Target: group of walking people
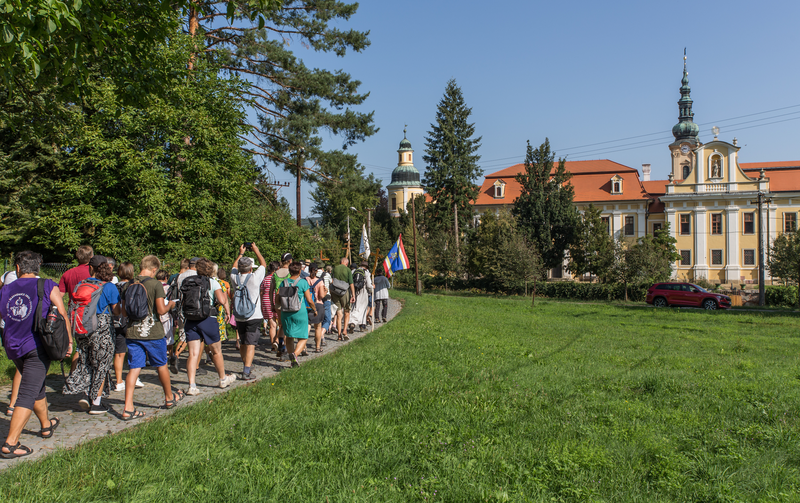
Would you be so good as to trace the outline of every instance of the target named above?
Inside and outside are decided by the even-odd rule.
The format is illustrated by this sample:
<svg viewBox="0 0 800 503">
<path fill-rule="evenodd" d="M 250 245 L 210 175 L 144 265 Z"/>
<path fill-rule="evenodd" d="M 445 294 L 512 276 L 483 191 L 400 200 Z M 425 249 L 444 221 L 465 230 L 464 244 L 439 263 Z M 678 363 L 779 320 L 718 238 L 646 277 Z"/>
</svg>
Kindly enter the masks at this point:
<svg viewBox="0 0 800 503">
<path fill-rule="evenodd" d="M 61 419 L 49 416 L 45 392 L 45 378 L 51 362 L 43 346 L 35 314 L 40 301 L 45 314 L 52 304 L 67 321 L 70 344 L 63 358 L 71 358 L 70 371 L 61 393 L 80 396 L 77 404 L 90 414 L 106 414 L 109 410 L 102 400 L 114 391 L 126 393 L 120 418 L 126 422 L 146 416 L 134 406 L 134 390 L 143 385 L 139 377 L 144 366 L 154 367 L 164 393 L 164 409 L 176 406 L 185 396 L 201 393 L 196 381 L 203 353 L 219 374 L 219 387 L 225 388 L 237 379 L 237 374 L 226 373 L 221 344 L 228 338 L 228 325 L 235 327 L 236 345 L 244 366 L 239 378 L 246 381 L 256 379 L 253 369 L 255 350 L 262 335 L 269 338 L 268 348 L 282 361 L 289 360 L 291 368 L 299 366 L 299 358 L 308 355 L 307 341 L 313 336 L 313 351 L 322 352 L 326 334 L 335 333 L 339 340 L 347 340 L 354 329 L 364 330 L 374 312 L 376 322 L 385 322 L 389 283 L 382 275 L 373 279 L 365 262 L 351 269 L 347 258 L 334 268 L 295 260 L 289 252 L 268 265 L 255 243 L 241 244 L 227 283 L 224 269 L 206 258 L 183 259 L 180 272 L 169 276 L 156 256 L 148 255 L 142 259 L 136 276 L 133 264 L 95 255 L 91 247 L 82 245 L 75 254 L 79 265 L 65 272 L 58 283 L 38 279 L 42 256 L 29 250 L 15 254 L 14 270 L 0 278 L 0 311 L 4 349 L 17 368 L 7 415 L 12 416 L 8 434 L 0 450 L 0 458 L 26 457 L 33 451 L 18 440 L 32 413 L 40 420 L 42 438 L 51 438 Z M 185 390 L 173 389 L 170 375 L 179 373 L 179 355 L 188 348 L 185 370 L 189 387 Z M 128 373 L 123 382 L 123 365 L 127 359 Z M 65 294 L 69 296 L 69 313 L 62 298 Z M 245 255 L 251 251 L 257 260 Z"/>
</svg>

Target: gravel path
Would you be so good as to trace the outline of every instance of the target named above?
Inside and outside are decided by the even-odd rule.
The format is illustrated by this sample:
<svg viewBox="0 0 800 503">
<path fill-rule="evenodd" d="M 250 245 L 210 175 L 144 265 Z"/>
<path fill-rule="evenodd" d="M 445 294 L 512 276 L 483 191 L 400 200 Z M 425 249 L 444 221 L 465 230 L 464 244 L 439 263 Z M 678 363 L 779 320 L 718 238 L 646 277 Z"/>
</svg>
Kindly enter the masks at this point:
<svg viewBox="0 0 800 503">
<path fill-rule="evenodd" d="M 78 406 L 79 395 L 64 396 L 60 393 L 64 383 L 62 375 L 49 375 L 46 380 L 47 395 L 51 417 L 60 417 L 61 423 L 51 439 L 42 439 L 38 435 L 41 426 L 36 416 L 32 415 L 20 438 L 21 443 L 33 449 L 34 453 L 23 458 L 7 460 L 0 457 L 0 471 L 18 462 L 43 456 L 59 448 L 69 448 L 89 440 L 133 427 L 149 418 L 165 416 L 180 407 L 185 407 L 195 402 L 213 397 L 228 390 L 274 376 L 291 365 L 287 361 L 280 361 L 270 349 L 267 338 L 261 338 L 262 345 L 257 346 L 252 372 L 257 380 L 246 383 L 238 380 L 225 390 L 218 387 L 218 376 L 213 365 L 201 365 L 207 374 L 197 376 L 196 380 L 201 393 L 196 396 L 186 396 L 174 410 L 163 409 L 164 394 L 155 370 L 149 367 L 142 370 L 140 377 L 145 387 L 136 390 L 134 397 L 135 407 L 147 414 L 146 418 L 129 422 L 120 420 L 124 405 L 124 392 L 113 392 L 104 402 L 110 409 L 109 413 L 101 415 L 90 415 Z M 226 372 L 241 375 L 242 362 L 233 340 L 222 344 Z M 11 419 L 4 414 L 10 396 L 11 384 L 0 387 L 0 397 L 3 397 L 0 419 L 0 439 L 5 440 Z M 178 375 L 170 374 L 173 389 L 188 390 L 188 381 L 185 366 L 187 350 L 181 356 Z M 300 362 L 329 354 L 348 342 L 336 342 L 336 336 L 330 334 L 325 337 L 326 344 L 322 353 L 309 352 L 309 356 L 300 358 Z M 388 320 L 392 319 L 399 313 L 401 306 L 399 301 L 390 298 L 388 306 Z M 350 335 L 351 342 L 370 333 L 369 327 L 366 332 L 356 332 Z M 313 336 L 308 347 L 313 349 Z M 375 323 L 375 330 L 384 325 Z"/>
</svg>

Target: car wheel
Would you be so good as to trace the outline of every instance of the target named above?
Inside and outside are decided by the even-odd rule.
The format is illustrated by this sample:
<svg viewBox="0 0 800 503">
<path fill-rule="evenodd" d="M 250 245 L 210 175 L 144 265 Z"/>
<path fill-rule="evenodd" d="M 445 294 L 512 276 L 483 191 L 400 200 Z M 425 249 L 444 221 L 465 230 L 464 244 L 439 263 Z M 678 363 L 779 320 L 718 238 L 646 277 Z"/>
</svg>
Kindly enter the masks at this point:
<svg viewBox="0 0 800 503">
<path fill-rule="evenodd" d="M 716 310 L 718 306 L 717 307 L 717 303 L 714 300 L 710 299 L 705 299 L 702 304 L 702 307 L 707 310 Z"/>
<path fill-rule="evenodd" d="M 669 306 L 665 298 L 661 297 L 658 297 L 654 299 L 653 303 L 654 307 L 660 308 Z"/>
</svg>

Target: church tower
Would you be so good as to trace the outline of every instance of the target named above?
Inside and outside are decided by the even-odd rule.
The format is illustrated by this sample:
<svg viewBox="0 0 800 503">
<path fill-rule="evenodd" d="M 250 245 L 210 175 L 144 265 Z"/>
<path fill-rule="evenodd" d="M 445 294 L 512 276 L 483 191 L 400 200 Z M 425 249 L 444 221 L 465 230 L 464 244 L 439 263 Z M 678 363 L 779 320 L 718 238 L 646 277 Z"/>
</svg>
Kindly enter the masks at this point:
<svg viewBox="0 0 800 503">
<path fill-rule="evenodd" d="M 686 61 L 686 51 L 684 51 L 684 66 L 682 82 L 680 89 L 681 97 L 678 101 L 679 109 L 679 122 L 671 129 L 675 140 L 669 147 L 672 154 L 672 174 L 675 180 L 683 180 L 688 178 L 695 166 L 693 150 L 702 145 L 698 139 L 699 126 L 693 122 L 692 101 L 690 91 Z"/>
<path fill-rule="evenodd" d="M 412 197 L 425 192 L 420 182 L 420 172 L 414 167 L 413 160 L 413 150 L 411 144 L 406 137 L 406 129 L 404 129 L 404 138 L 400 143 L 400 147 L 398 150 L 398 165 L 393 171 L 390 185 L 387 186 L 389 210 L 390 214 L 394 217 L 399 217 L 401 211 L 407 211 L 406 208 Z"/>
</svg>

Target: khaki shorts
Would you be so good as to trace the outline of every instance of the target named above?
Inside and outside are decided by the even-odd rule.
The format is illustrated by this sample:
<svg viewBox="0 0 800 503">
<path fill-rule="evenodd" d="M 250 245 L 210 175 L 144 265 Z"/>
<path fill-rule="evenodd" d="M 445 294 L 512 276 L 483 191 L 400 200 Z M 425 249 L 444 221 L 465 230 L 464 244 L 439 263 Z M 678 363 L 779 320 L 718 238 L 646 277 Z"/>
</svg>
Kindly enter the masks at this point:
<svg viewBox="0 0 800 503">
<path fill-rule="evenodd" d="M 343 297 L 339 297 L 331 293 L 331 304 L 337 306 L 338 309 L 342 309 L 346 313 L 350 313 L 350 291 L 349 288 Z"/>
</svg>

